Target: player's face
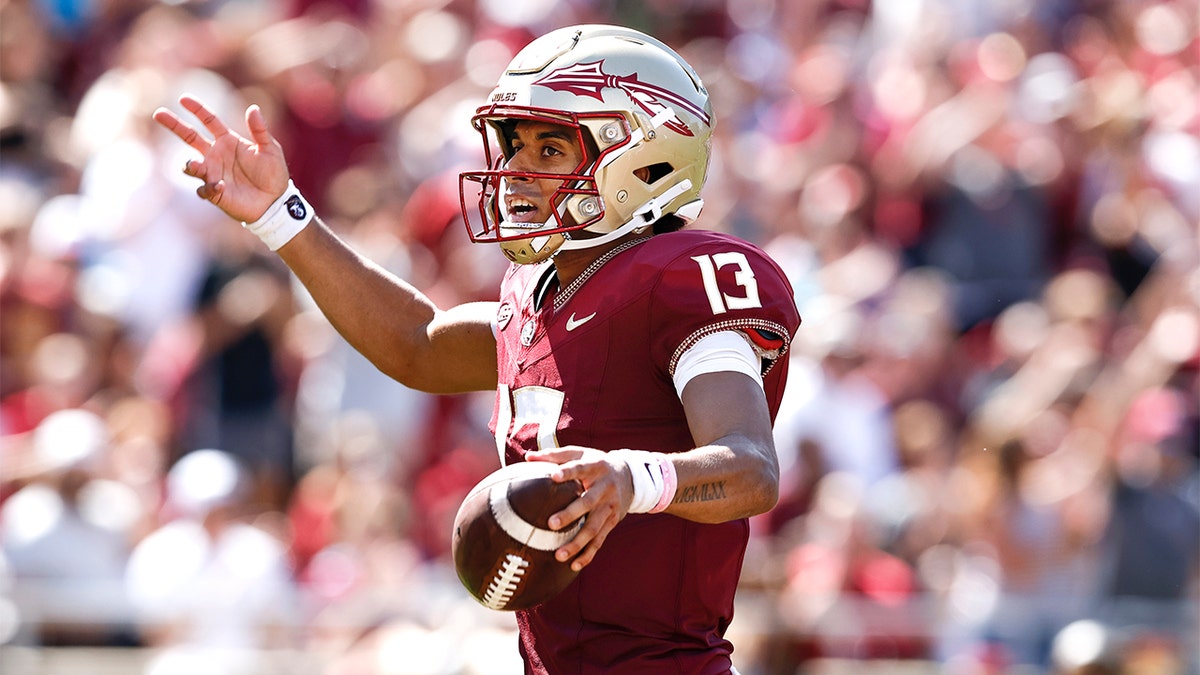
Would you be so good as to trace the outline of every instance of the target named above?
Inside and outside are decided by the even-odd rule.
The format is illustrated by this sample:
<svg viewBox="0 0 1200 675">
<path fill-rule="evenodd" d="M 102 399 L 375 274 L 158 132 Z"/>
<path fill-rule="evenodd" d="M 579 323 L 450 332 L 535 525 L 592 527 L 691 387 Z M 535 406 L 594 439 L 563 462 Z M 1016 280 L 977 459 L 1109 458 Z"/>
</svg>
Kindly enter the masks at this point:
<svg viewBox="0 0 1200 675">
<path fill-rule="evenodd" d="M 511 153 L 506 162 L 505 168 L 511 171 L 556 174 L 571 174 L 578 170 L 584 158 L 575 130 L 567 126 L 537 121 L 519 121 L 514 126 L 509 139 Z M 553 195 L 564 183 L 559 180 L 511 176 L 506 178 L 503 195 L 505 210 L 510 221 L 520 223 L 543 223 L 553 218 Z"/>
</svg>

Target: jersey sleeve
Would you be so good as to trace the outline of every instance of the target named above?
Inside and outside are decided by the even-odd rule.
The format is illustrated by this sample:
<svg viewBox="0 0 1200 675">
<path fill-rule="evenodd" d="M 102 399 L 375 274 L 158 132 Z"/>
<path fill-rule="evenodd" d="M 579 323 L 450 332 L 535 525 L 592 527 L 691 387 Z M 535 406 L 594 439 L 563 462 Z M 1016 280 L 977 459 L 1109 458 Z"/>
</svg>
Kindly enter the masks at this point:
<svg viewBox="0 0 1200 675">
<path fill-rule="evenodd" d="M 762 388 L 763 384 L 761 361 L 749 340 L 738 330 L 710 334 L 685 351 L 679 360 L 672 376 L 677 394 L 682 400 L 683 389 L 694 377 L 704 374 L 718 372 L 740 372 L 752 378 Z"/>
<path fill-rule="evenodd" d="M 733 237 L 715 236 L 703 238 L 689 246 L 665 263 L 652 294 L 649 323 L 654 339 L 654 361 L 663 368 L 667 376 L 673 376 L 681 355 L 706 336 L 728 330 L 741 331 L 750 341 L 762 362 L 762 375 L 766 375 L 785 353 L 800 322 L 790 284 L 776 263 L 757 247 Z"/>
</svg>

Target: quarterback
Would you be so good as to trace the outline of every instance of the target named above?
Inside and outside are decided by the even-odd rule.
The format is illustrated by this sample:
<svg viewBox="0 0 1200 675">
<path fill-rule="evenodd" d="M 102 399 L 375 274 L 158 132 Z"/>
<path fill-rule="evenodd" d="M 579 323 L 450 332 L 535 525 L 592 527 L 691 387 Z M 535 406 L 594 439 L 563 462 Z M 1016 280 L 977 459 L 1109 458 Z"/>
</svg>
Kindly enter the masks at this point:
<svg viewBox="0 0 1200 675">
<path fill-rule="evenodd" d="M 554 462 L 554 480 L 580 480 L 585 492 L 549 521 L 555 529 L 586 515 L 585 525 L 555 555 L 581 573 L 559 596 L 517 615 L 521 651 L 528 673 L 733 673 L 733 647 L 725 637 L 749 534 L 748 518 L 771 509 L 778 497 L 778 469 L 771 429 L 786 377 L 786 351 L 800 322 L 790 287 L 780 268 L 758 248 L 737 238 L 688 226 L 700 213 L 713 121 L 708 94 L 694 70 L 673 50 L 650 36 L 618 26 L 588 25 L 559 29 L 535 40 L 517 54 L 472 120 L 483 141 L 486 168 L 460 175 L 464 221 L 472 241 L 494 243 L 511 262 L 495 301 L 439 309 L 421 292 L 354 252 L 319 220 L 289 177 L 283 152 L 256 105 L 246 109 L 247 138 L 233 131 L 201 102 L 185 96 L 180 104 L 201 123 L 196 128 L 165 108 L 154 119 L 200 153 L 183 171 L 202 182 L 196 192 L 256 234 L 290 267 L 340 333 L 383 371 L 409 386 L 436 393 L 496 391 L 492 420 L 500 462 Z"/>
</svg>

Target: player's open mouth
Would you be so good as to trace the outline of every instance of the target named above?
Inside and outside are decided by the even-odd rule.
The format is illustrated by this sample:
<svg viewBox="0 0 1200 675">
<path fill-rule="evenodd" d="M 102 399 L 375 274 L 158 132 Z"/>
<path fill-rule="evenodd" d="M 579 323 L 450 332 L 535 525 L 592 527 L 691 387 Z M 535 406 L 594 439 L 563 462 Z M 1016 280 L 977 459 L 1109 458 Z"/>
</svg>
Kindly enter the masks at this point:
<svg viewBox="0 0 1200 675">
<path fill-rule="evenodd" d="M 539 210 L 537 206 L 532 202 L 526 199 L 518 197 L 510 197 L 506 203 L 509 219 L 512 222 L 534 222 Z"/>
</svg>

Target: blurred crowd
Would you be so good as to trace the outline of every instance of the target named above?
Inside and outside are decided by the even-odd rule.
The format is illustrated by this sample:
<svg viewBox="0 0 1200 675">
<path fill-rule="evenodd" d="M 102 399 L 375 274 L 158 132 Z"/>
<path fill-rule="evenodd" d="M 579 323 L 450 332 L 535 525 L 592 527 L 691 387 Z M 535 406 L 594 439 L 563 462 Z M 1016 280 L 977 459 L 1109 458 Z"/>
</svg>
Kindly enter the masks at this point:
<svg viewBox="0 0 1200 675">
<path fill-rule="evenodd" d="M 456 172 L 483 160 L 469 117 L 517 49 L 544 31 L 577 22 L 626 23 L 675 45 L 707 82 L 717 115 L 703 225 L 760 243 L 789 272 L 804 323 L 792 349 L 789 389 L 775 429 L 783 482 L 778 508 L 755 519 L 734 638 L 743 674 L 790 675 L 821 659 L 925 661 L 951 673 L 1199 673 L 1200 491 L 1197 367 L 1200 363 L 1200 14 L 1196 0 L 523 0 L 0 0 L 0 646 L 151 646 L 150 673 L 255 673 L 255 655 L 273 649 L 322 655 L 321 673 L 493 673 L 519 667 L 509 616 L 474 608 L 448 564 L 450 522 L 466 490 L 498 464 L 488 425 L 492 396 L 429 397 L 386 379 L 340 339 L 275 257 L 212 206 L 198 199 L 181 168 L 192 151 L 152 123 L 150 112 L 189 91 L 233 122 L 257 102 L 286 150 L 293 178 L 327 223 L 368 256 L 445 304 L 493 298 L 504 264 L 498 250 L 469 244 L 460 220 Z"/>
</svg>

